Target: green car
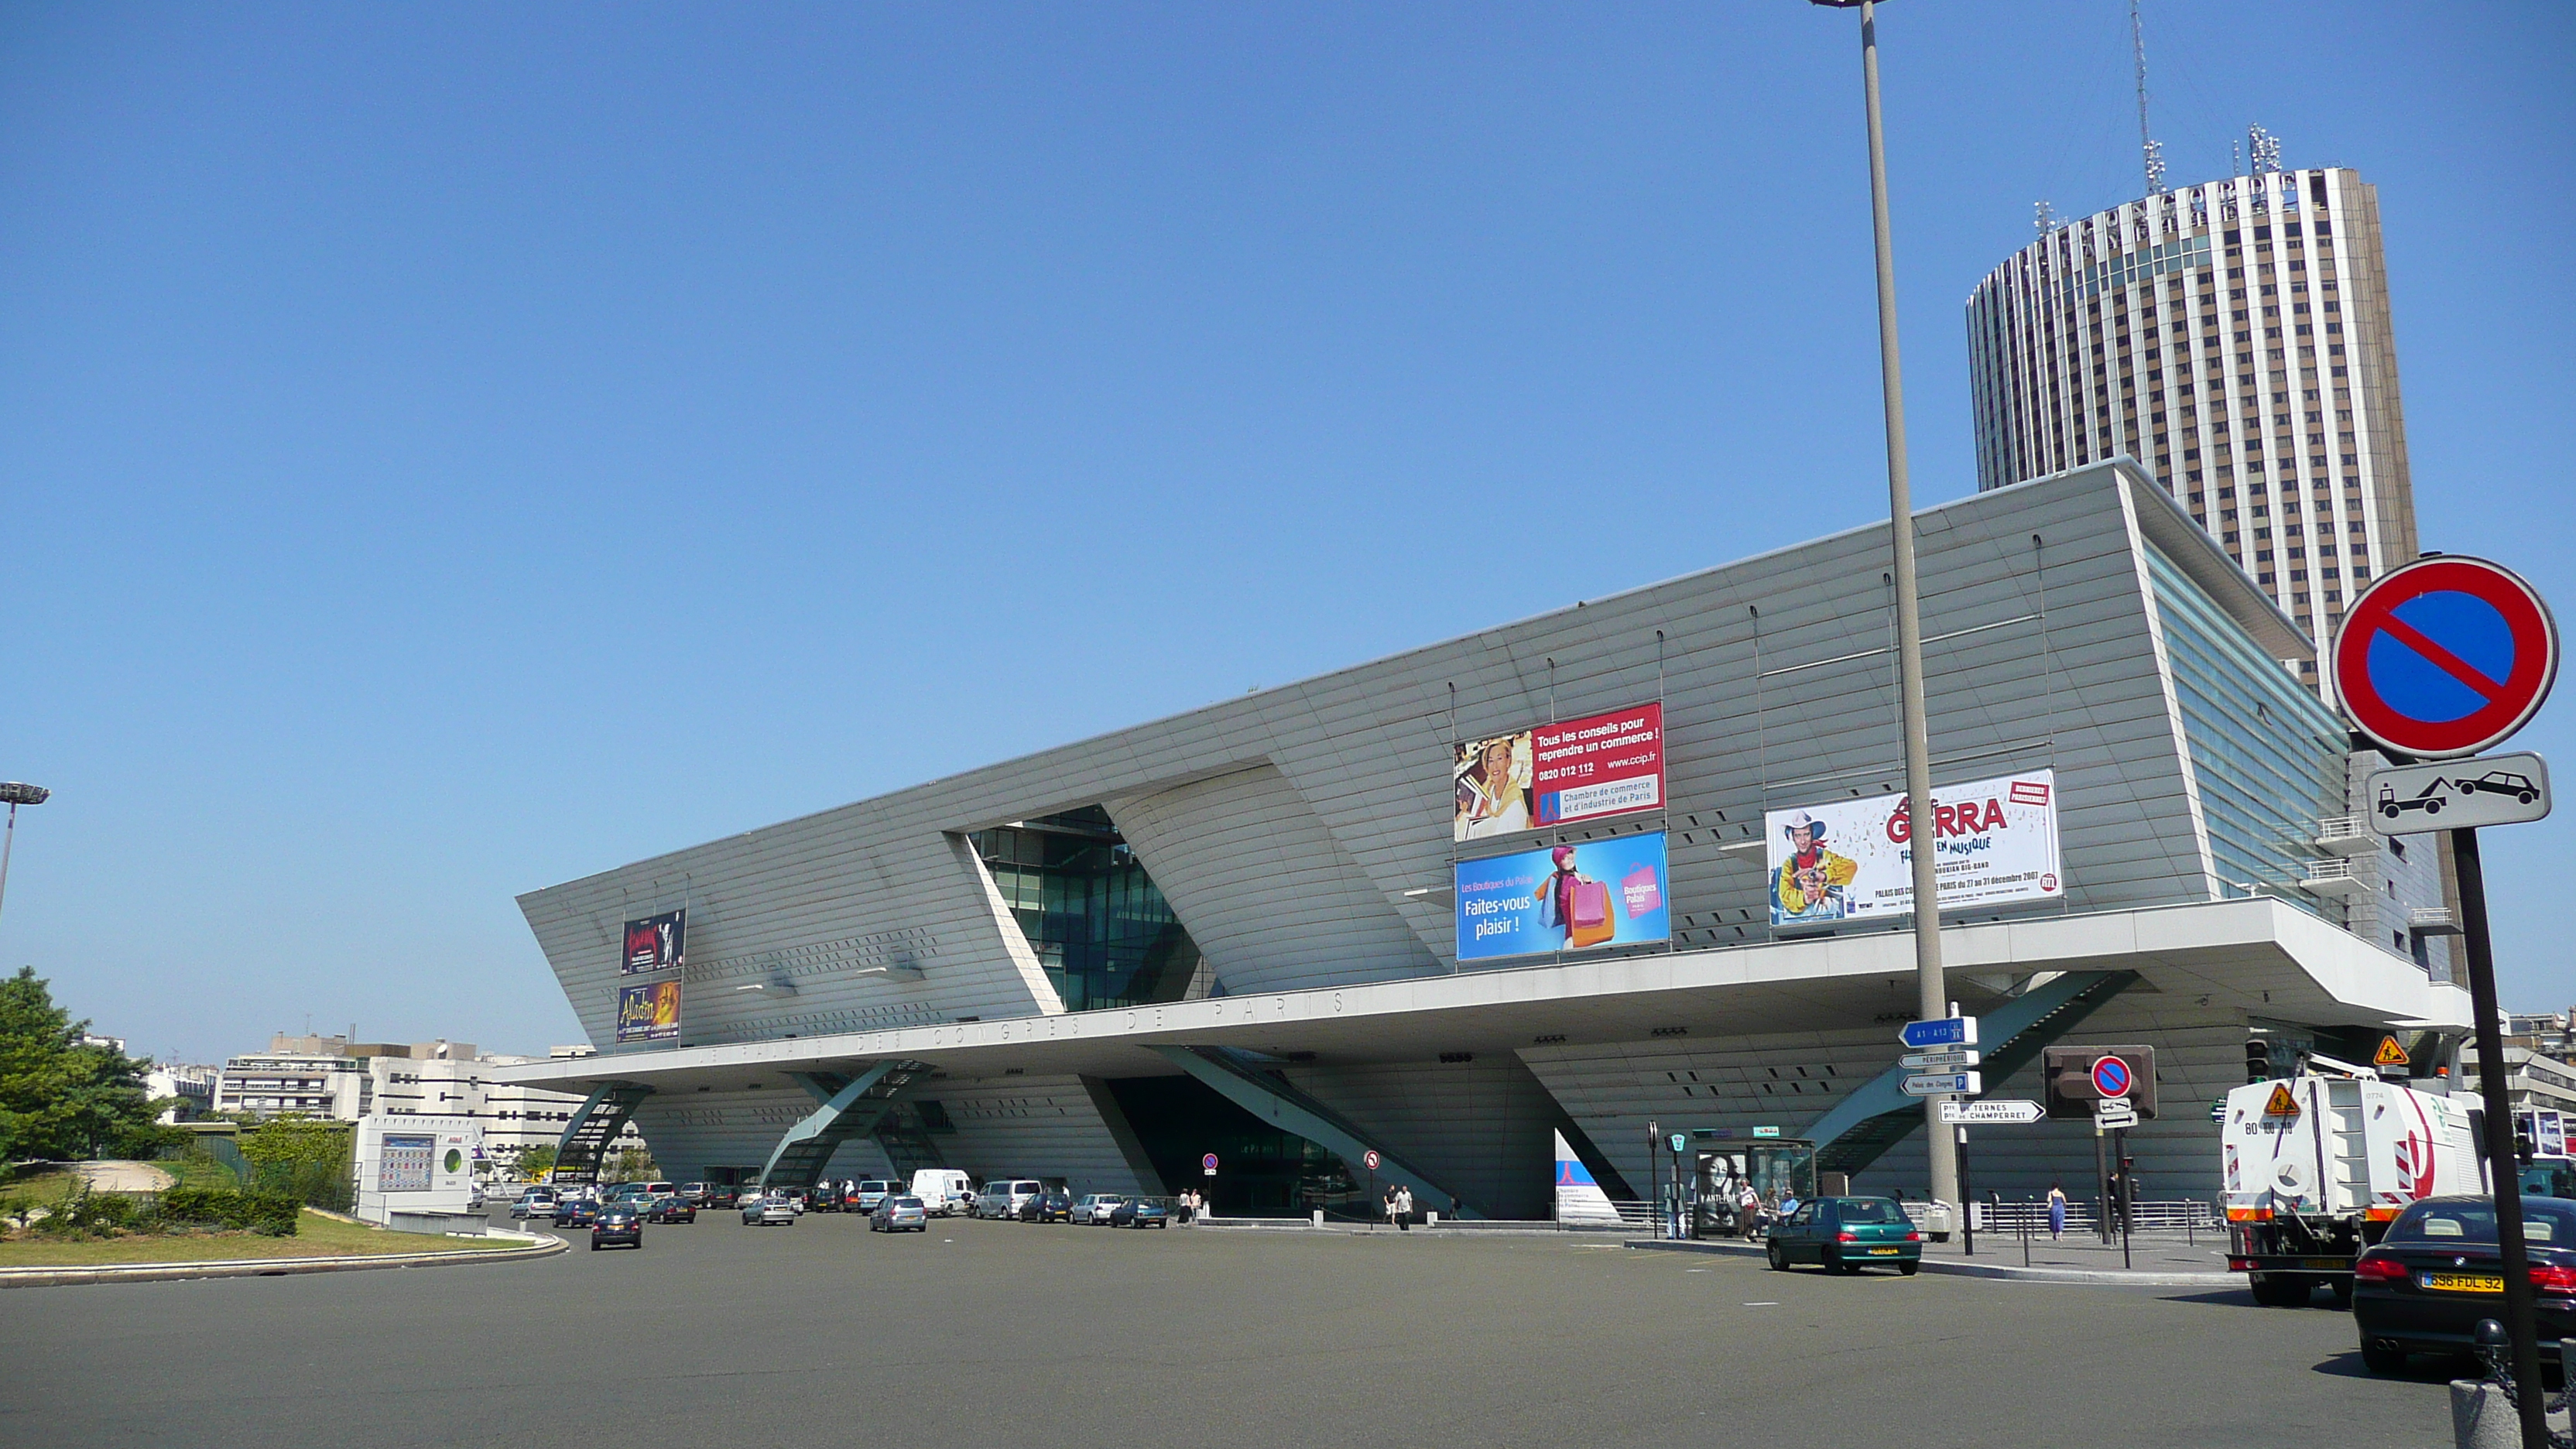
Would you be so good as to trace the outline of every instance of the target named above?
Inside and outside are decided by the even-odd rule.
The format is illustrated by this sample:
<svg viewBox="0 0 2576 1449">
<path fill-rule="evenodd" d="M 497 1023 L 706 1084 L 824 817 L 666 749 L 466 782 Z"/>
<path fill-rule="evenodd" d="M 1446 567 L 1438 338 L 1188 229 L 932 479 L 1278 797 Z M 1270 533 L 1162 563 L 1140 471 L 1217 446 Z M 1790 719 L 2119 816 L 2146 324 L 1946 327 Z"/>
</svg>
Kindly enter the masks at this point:
<svg viewBox="0 0 2576 1449">
<path fill-rule="evenodd" d="M 1816 1262 L 1829 1273 L 1854 1272 L 1865 1266 L 1892 1266 L 1908 1277 L 1919 1272 L 1923 1240 L 1896 1199 L 1877 1197 L 1827 1197 L 1800 1204 L 1787 1219 L 1770 1228 L 1768 1248 L 1769 1267 L 1783 1271 L 1795 1262 Z"/>
</svg>

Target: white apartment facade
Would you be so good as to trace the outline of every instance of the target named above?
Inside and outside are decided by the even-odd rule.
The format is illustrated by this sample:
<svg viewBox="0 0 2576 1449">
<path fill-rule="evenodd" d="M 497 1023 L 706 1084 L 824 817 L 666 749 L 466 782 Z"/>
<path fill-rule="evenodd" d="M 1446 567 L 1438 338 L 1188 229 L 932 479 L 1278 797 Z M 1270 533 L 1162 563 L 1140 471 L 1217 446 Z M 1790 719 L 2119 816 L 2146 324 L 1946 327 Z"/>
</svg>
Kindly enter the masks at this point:
<svg viewBox="0 0 2576 1449">
<path fill-rule="evenodd" d="M 2130 457 L 2179 501 L 2323 652 L 2349 603 L 2370 580 L 2419 554 L 2376 190 L 2347 168 L 2252 173 L 2156 194 L 2053 228 L 1983 279 L 1966 303 L 1980 490 L 1999 488 L 2116 456 Z M 2295 662 L 2303 678 L 2333 701 L 2315 659 Z"/>
<path fill-rule="evenodd" d="M 555 1145 L 581 1104 L 581 1096 L 496 1079 L 495 1068 L 539 1063 L 547 1058 L 481 1054 L 472 1043 L 440 1041 L 411 1044 L 351 1041 L 342 1037 L 280 1037 L 273 1040 L 271 1052 L 230 1058 L 212 1087 L 213 1111 L 265 1117 L 291 1113 L 353 1122 L 369 1116 L 429 1116 L 467 1119 L 481 1126 L 485 1160 L 506 1167 L 528 1147 Z M 645 1148 L 643 1136 L 630 1121 L 610 1149 Z M 590 1054 L 587 1046 L 556 1048 L 552 1057 L 570 1059 Z"/>
</svg>

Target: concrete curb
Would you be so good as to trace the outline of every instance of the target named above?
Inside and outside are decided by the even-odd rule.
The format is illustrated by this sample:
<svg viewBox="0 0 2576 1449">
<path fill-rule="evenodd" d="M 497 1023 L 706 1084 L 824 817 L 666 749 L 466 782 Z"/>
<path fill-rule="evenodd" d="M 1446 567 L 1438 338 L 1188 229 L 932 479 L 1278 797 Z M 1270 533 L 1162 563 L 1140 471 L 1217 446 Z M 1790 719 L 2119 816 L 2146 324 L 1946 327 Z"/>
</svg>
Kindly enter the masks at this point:
<svg viewBox="0 0 2576 1449">
<path fill-rule="evenodd" d="M 523 1261 L 569 1251 L 569 1241 L 559 1238 L 531 1241 L 519 1248 L 277 1259 L 225 1260 L 0 1270 L 0 1289 L 256 1276 L 279 1276 L 374 1269 L 453 1266 L 462 1264 Z"/>
<path fill-rule="evenodd" d="M 2145 1270 L 2099 1270 L 2008 1266 L 1933 1258 L 1922 1260 L 1921 1272 L 2002 1281 L 2110 1286 L 2168 1287 L 2243 1287 L 2245 1280 L 2240 1274 Z M 1625 1245 L 1634 1249 L 1710 1253 L 1730 1256 L 1763 1257 L 1767 1251 L 1749 1244 L 1692 1241 L 1632 1240 Z"/>
</svg>

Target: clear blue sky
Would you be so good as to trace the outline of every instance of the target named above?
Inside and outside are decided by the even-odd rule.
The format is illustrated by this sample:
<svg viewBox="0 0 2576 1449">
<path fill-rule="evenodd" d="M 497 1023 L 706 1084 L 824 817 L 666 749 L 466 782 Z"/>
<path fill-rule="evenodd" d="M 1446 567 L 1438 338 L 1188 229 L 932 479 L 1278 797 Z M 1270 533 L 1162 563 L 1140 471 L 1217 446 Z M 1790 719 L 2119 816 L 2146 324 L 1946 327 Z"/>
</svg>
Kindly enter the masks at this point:
<svg viewBox="0 0 2576 1449">
<path fill-rule="evenodd" d="M 59 791 L 22 823 L 0 948 L 137 1049 L 212 1060 L 302 1026 L 538 1050 L 577 1031 L 511 900 L 528 888 L 1884 516 L 1855 21 L 1789 0 L 1657 6 L 8 6 L 0 11 L 1 773 Z M 2288 165 L 2353 164 L 2382 189 L 2414 473 L 2428 547 L 2494 554 L 2576 602 L 2567 472 L 2576 12 L 2568 7 L 2148 2 L 2157 117 L 2177 183 L 2219 175 L 2247 122 L 2279 133 Z M 2078 215 L 2139 191 L 2125 5 L 1890 3 L 1882 26 L 1918 499 L 1973 489 L 1961 306 L 1974 281 L 2028 238 L 2034 199 Z M 2564 819 L 2499 835 L 2490 851 L 2507 1001 L 2536 1010 L 2576 998 L 2561 914 L 2576 856 Z M 1572 487 L 1625 501 L 1620 544 L 1513 569 L 1456 540 L 1496 494 Z M 2524 738 L 2571 758 L 2564 702 Z"/>
</svg>

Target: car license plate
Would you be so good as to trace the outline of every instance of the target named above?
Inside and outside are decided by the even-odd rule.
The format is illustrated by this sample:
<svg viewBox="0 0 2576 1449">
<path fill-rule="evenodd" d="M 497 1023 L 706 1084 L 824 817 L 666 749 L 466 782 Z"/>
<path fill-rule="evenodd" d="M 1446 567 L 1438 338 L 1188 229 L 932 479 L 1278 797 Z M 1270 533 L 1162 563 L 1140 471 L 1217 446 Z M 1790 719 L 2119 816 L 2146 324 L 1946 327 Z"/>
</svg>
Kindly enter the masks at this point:
<svg viewBox="0 0 2576 1449">
<path fill-rule="evenodd" d="M 1898 1256 L 1902 1250 L 1894 1247 L 1873 1247 L 1868 1250 L 1869 1254 L 1875 1256 Z"/>
<path fill-rule="evenodd" d="M 2428 1290 L 2501 1294 L 2505 1286 L 2501 1275 L 2449 1273 L 2428 1273 L 2422 1276 L 2422 1286 Z"/>
<path fill-rule="evenodd" d="M 2353 1260 L 2336 1258 L 2304 1259 L 2301 1266 L 2306 1268 L 2339 1271 L 2350 1271 Z"/>
</svg>

